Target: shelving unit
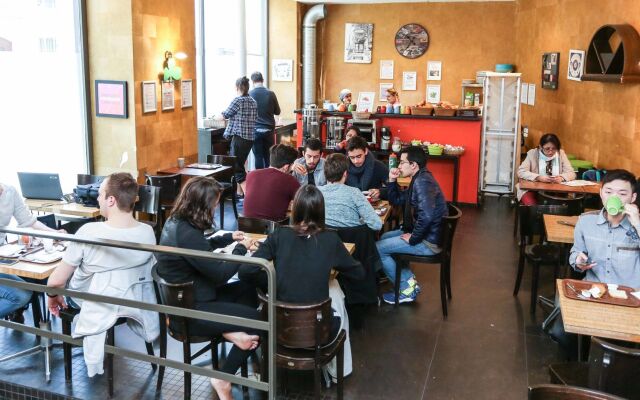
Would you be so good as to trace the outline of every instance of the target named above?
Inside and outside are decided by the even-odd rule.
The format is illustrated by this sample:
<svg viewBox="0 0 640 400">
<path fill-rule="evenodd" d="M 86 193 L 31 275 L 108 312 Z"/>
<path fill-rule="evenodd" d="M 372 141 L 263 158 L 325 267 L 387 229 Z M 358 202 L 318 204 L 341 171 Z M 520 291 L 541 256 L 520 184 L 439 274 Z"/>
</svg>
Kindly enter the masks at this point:
<svg viewBox="0 0 640 400">
<path fill-rule="evenodd" d="M 462 93 L 461 94 L 461 100 L 460 105 L 463 106 L 464 104 L 466 91 L 470 91 L 474 93 L 474 95 L 479 92 L 480 96 L 480 107 L 483 103 L 484 95 L 483 91 L 484 85 L 479 83 L 468 84 L 466 83 L 462 83 L 461 86 Z"/>
</svg>

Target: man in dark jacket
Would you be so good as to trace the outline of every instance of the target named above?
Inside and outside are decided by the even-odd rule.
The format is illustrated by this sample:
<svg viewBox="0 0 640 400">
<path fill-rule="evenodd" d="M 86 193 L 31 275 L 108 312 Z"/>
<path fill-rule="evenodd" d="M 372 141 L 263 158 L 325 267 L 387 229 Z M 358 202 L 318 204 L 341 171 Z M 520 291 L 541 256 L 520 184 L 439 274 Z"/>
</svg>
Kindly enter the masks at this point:
<svg viewBox="0 0 640 400">
<path fill-rule="evenodd" d="M 254 135 L 254 141 L 252 149 L 255 157 L 255 165 L 256 169 L 260 169 L 269 167 L 269 149 L 274 143 L 275 115 L 279 115 L 281 111 L 277 98 L 274 92 L 264 87 L 264 80 L 261 72 L 255 72 L 250 76 L 254 87 L 248 94 L 256 101 L 258 108 L 258 117 L 256 121 Z"/>
<path fill-rule="evenodd" d="M 391 256 L 392 252 L 426 256 L 438 254 L 441 250 L 441 230 L 442 218 L 448 214 L 446 201 L 438 184 L 432 175 L 426 168 L 426 154 L 422 148 L 415 146 L 411 146 L 401 151 L 398 168 L 391 169 L 389 175 L 388 198 L 392 205 L 405 205 L 402 229 L 388 232 L 383 235 L 377 245 L 385 273 L 391 281 L 395 282 L 396 263 Z M 420 290 L 414 274 L 408 266 L 401 270 L 401 277 L 399 302 L 413 302 Z M 396 181 L 399 176 L 412 178 L 408 191 L 400 191 Z M 391 304 L 395 304 L 395 295 L 393 291 L 383 295 L 383 300 Z"/>
<path fill-rule="evenodd" d="M 358 188 L 362 191 L 368 191 L 373 200 L 377 200 L 381 198 L 381 190 L 386 182 L 389 172 L 388 167 L 383 163 L 375 158 L 375 157 L 368 149 L 368 143 L 362 136 L 354 136 L 347 141 L 347 154 L 350 161 L 347 178 L 345 182 L 346 185 Z M 383 199 L 387 193 L 383 192 Z"/>
</svg>

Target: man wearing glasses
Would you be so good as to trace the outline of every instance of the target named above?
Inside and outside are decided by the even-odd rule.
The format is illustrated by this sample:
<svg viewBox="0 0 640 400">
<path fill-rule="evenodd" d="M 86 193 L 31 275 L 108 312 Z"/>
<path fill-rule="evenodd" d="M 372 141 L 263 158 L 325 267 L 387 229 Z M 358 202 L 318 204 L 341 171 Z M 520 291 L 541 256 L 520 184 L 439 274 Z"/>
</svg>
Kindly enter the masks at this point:
<svg viewBox="0 0 640 400">
<path fill-rule="evenodd" d="M 355 187 L 362 191 L 368 191 L 371 198 L 375 201 L 380 199 L 381 195 L 381 190 L 386 183 L 389 172 L 388 167 L 383 163 L 375 158 L 373 154 L 368 151 L 368 143 L 363 137 L 355 136 L 347 141 L 347 153 L 350 163 L 347 178 L 345 184 L 349 186 Z M 387 197 L 384 192 L 382 197 Z"/>
<path fill-rule="evenodd" d="M 404 205 L 403 225 L 401 229 L 384 233 L 377 245 L 385 273 L 391 281 L 395 281 L 396 264 L 390 254 L 401 253 L 426 256 L 438 254 L 441 250 L 441 228 L 442 218 L 448 214 L 446 201 L 438 184 L 433 176 L 426 168 L 426 155 L 423 149 L 417 146 L 411 146 L 400 151 L 400 161 L 398 167 L 389 170 L 388 199 L 392 205 Z M 410 268 L 407 266 L 401 270 L 399 303 L 413 302 L 420 291 L 416 278 Z M 396 181 L 399 176 L 412 178 L 408 190 L 400 191 Z M 383 300 L 390 304 L 395 304 L 395 293 L 392 291 L 383 295 Z"/>
<path fill-rule="evenodd" d="M 307 141 L 303 151 L 303 156 L 295 161 L 293 165 L 293 176 L 297 179 L 301 186 L 309 184 L 320 186 L 326 185 L 326 179 L 324 173 L 324 159 L 322 159 L 322 142 L 318 139 L 312 138 Z"/>
</svg>

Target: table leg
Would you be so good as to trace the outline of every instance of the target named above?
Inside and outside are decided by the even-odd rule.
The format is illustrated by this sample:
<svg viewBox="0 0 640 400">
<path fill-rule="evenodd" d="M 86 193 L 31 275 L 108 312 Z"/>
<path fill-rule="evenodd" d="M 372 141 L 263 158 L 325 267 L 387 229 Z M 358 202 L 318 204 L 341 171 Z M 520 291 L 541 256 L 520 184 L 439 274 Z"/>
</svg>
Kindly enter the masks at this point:
<svg viewBox="0 0 640 400">
<path fill-rule="evenodd" d="M 455 157 L 453 162 L 454 168 L 453 190 L 453 203 L 456 204 L 458 203 L 458 192 L 459 170 L 459 157 Z"/>
</svg>

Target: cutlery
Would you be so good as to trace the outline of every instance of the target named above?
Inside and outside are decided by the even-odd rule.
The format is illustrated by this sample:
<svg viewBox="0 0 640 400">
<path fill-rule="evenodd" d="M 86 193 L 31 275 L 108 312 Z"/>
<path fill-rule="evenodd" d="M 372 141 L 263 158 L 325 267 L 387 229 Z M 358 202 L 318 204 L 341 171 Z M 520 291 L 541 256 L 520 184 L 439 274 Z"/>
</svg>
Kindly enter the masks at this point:
<svg viewBox="0 0 640 400">
<path fill-rule="evenodd" d="M 569 226 L 574 227 L 576 226 L 575 223 L 570 222 L 561 220 L 558 220 L 557 223 L 561 225 Z"/>
<path fill-rule="evenodd" d="M 571 289 L 578 298 L 583 299 L 588 299 L 580 293 L 573 285 L 571 282 L 567 282 L 566 285 L 569 289 Z"/>
</svg>

